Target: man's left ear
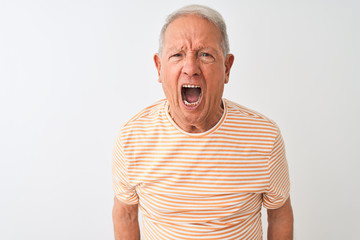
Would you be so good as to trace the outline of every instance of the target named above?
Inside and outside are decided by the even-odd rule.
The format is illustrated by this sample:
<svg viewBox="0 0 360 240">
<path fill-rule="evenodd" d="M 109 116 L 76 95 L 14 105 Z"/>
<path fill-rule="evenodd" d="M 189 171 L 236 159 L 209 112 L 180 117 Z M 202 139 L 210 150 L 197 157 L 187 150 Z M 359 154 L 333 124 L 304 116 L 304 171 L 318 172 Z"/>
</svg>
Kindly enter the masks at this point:
<svg viewBox="0 0 360 240">
<path fill-rule="evenodd" d="M 226 57 L 225 62 L 225 84 L 229 82 L 229 79 L 230 71 L 234 61 L 234 55 L 230 54 L 229 53 Z"/>
</svg>

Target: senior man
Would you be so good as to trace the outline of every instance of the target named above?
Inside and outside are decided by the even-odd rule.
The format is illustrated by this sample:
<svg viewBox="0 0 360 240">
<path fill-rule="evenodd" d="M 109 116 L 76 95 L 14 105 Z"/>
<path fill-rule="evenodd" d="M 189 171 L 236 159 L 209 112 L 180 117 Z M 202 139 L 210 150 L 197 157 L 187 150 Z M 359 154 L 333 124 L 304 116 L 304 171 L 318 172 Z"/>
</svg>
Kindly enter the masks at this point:
<svg viewBox="0 0 360 240">
<path fill-rule="evenodd" d="M 292 239 L 293 217 L 289 194 L 289 177 L 283 141 L 279 130 L 275 123 L 261 114 L 223 98 L 224 84 L 228 83 L 234 56 L 230 54 L 226 26 L 220 14 L 214 10 L 204 6 L 192 5 L 179 9 L 170 15 L 161 31 L 159 52 L 153 57 L 158 73 L 158 80 L 162 85 L 166 98 L 146 108 L 121 127 L 115 146 L 113 158 L 113 183 L 115 194 L 113 213 L 115 239 L 141 239 L 138 221 L 138 207 L 143 215 L 143 225 L 142 238 L 155 240 L 184 239 L 262 239 L 261 212 L 262 204 L 268 209 L 268 240 Z"/>
</svg>

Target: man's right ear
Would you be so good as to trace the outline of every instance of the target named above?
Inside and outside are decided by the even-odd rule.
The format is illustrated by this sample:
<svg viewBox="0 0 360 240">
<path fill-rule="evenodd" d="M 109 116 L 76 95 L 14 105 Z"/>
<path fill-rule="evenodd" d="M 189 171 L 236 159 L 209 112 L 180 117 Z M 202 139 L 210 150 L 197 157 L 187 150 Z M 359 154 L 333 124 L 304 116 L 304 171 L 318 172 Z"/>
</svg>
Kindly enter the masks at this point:
<svg viewBox="0 0 360 240">
<path fill-rule="evenodd" d="M 158 82 L 162 83 L 161 82 L 160 76 L 161 72 L 161 60 L 159 55 L 157 54 L 159 53 L 155 53 L 153 58 L 158 74 Z"/>
</svg>

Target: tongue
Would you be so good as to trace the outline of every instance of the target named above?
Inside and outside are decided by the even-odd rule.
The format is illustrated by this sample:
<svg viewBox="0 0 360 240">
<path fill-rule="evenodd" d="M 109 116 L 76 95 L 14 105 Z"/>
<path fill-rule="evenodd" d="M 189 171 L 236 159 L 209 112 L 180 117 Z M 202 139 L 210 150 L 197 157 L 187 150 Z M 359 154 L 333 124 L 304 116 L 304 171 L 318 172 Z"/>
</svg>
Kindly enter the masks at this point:
<svg viewBox="0 0 360 240">
<path fill-rule="evenodd" d="M 185 97 L 187 102 L 191 103 L 196 102 L 199 98 L 201 91 L 201 89 L 199 88 L 186 88 L 185 91 Z"/>
</svg>

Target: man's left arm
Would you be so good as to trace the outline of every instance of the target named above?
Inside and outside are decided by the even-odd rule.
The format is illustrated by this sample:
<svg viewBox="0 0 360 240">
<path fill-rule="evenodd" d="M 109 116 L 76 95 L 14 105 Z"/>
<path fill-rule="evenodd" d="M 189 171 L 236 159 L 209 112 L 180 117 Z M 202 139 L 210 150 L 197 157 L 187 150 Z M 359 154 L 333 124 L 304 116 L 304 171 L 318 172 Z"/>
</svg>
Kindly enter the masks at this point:
<svg viewBox="0 0 360 240">
<path fill-rule="evenodd" d="M 269 209 L 267 210 L 268 220 L 268 240 L 292 240 L 293 238 L 293 213 L 290 198 L 290 196 L 280 208 L 274 209 Z"/>
</svg>

